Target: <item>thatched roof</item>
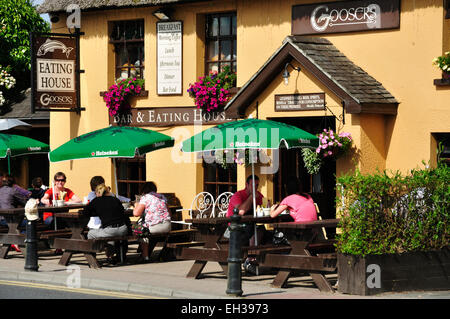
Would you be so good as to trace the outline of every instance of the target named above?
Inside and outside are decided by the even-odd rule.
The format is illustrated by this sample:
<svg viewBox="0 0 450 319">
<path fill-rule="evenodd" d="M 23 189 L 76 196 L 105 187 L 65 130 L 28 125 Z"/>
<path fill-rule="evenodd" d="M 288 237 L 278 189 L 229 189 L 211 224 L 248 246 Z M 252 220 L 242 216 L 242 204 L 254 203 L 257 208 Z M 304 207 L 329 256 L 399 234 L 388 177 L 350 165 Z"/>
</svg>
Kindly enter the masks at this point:
<svg viewBox="0 0 450 319">
<path fill-rule="evenodd" d="M 67 6 L 71 4 L 77 4 L 82 11 L 91 10 L 99 10 L 117 8 L 137 7 L 148 6 L 157 6 L 186 3 L 188 2 L 211 1 L 209 0 L 45 0 L 38 8 L 38 12 L 42 14 L 45 13 L 50 13 L 66 11 Z"/>
</svg>

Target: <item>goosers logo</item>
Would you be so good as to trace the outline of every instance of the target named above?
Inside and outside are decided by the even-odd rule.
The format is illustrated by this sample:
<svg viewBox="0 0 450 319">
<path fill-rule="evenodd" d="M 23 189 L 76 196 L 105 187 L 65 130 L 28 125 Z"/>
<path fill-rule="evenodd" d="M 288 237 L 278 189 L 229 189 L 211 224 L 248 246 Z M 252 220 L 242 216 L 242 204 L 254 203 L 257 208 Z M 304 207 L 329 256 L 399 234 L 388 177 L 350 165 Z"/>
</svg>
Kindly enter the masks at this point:
<svg viewBox="0 0 450 319">
<path fill-rule="evenodd" d="M 93 157 L 98 156 L 107 156 L 118 155 L 118 150 L 113 150 L 115 151 L 110 150 L 108 151 L 99 151 L 91 152 L 91 156 Z"/>
<path fill-rule="evenodd" d="M 338 9 L 331 9 L 326 5 L 321 5 L 315 8 L 312 13 L 310 18 L 310 22 L 313 29 L 318 32 L 324 32 L 329 27 L 349 25 L 360 24 L 367 24 L 367 27 L 372 28 L 380 27 L 380 17 L 381 9 L 379 5 L 375 4 L 369 4 L 368 6 L 364 6 Z"/>
<path fill-rule="evenodd" d="M 70 96 L 56 96 L 45 93 L 41 95 L 40 100 L 40 101 L 43 106 L 47 106 L 50 104 L 60 104 L 69 105 L 73 104 L 73 98 Z"/>
</svg>

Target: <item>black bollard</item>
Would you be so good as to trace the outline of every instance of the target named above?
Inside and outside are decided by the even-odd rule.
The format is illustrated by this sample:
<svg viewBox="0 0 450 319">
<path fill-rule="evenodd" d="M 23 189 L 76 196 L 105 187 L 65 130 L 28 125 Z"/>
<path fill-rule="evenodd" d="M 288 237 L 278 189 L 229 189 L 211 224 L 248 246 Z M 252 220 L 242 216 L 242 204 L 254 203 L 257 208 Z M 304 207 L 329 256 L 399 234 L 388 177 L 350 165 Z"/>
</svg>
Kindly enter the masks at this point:
<svg viewBox="0 0 450 319">
<path fill-rule="evenodd" d="M 27 219 L 26 230 L 26 237 L 25 241 L 26 245 L 25 266 L 25 270 L 32 271 L 38 271 L 39 266 L 38 265 L 38 259 L 37 246 L 38 244 L 36 230 L 36 220 L 31 221 Z"/>
<path fill-rule="evenodd" d="M 242 252 L 241 248 L 242 244 L 241 238 L 241 234 L 243 227 L 240 223 L 241 217 L 238 213 L 238 209 L 234 207 L 233 214 L 231 217 L 230 231 L 229 246 L 228 267 L 228 277 L 227 288 L 226 292 L 228 295 L 239 296 L 243 295 L 241 277 Z"/>
</svg>

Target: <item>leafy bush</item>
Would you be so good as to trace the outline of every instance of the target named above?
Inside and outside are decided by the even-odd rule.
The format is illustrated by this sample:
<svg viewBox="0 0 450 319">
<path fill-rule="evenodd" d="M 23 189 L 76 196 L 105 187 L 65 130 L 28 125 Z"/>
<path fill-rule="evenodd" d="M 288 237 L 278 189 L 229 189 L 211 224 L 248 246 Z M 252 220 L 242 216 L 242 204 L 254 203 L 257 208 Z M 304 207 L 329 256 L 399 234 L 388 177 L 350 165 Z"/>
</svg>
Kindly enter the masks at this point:
<svg viewBox="0 0 450 319">
<path fill-rule="evenodd" d="M 337 182 L 342 185 L 341 194 L 337 199 L 338 206 L 341 210 L 341 225 L 342 233 L 338 235 L 337 250 L 342 253 L 358 255 L 398 253 L 414 251 L 424 251 L 438 249 L 449 246 L 450 234 L 450 220 L 449 216 L 450 206 L 450 168 L 443 163 L 434 169 L 412 170 L 409 176 L 403 176 L 398 172 L 389 175 L 386 171 L 371 175 L 363 176 L 359 171 L 354 174 L 340 177 Z"/>
</svg>

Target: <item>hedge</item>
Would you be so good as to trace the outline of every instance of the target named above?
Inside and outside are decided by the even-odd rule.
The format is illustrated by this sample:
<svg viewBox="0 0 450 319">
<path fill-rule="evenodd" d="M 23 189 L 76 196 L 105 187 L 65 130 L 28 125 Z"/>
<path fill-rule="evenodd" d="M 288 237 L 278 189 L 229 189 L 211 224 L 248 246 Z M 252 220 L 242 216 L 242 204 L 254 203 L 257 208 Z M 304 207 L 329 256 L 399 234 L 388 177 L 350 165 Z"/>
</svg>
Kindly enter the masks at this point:
<svg viewBox="0 0 450 319">
<path fill-rule="evenodd" d="M 389 174 L 386 170 L 372 175 L 363 175 L 359 171 L 338 178 L 338 184 L 342 185 L 337 200 L 337 205 L 341 212 L 341 221 L 340 225 L 342 233 L 338 235 L 336 247 L 338 252 L 364 256 L 370 254 L 387 254 L 407 252 L 436 250 L 449 246 L 450 234 L 450 220 L 449 216 L 450 190 L 449 180 L 450 174 L 450 168 L 444 164 L 439 164 L 437 168 L 427 168 L 419 170 L 412 170 L 408 176 L 402 176 L 399 171 Z"/>
</svg>

